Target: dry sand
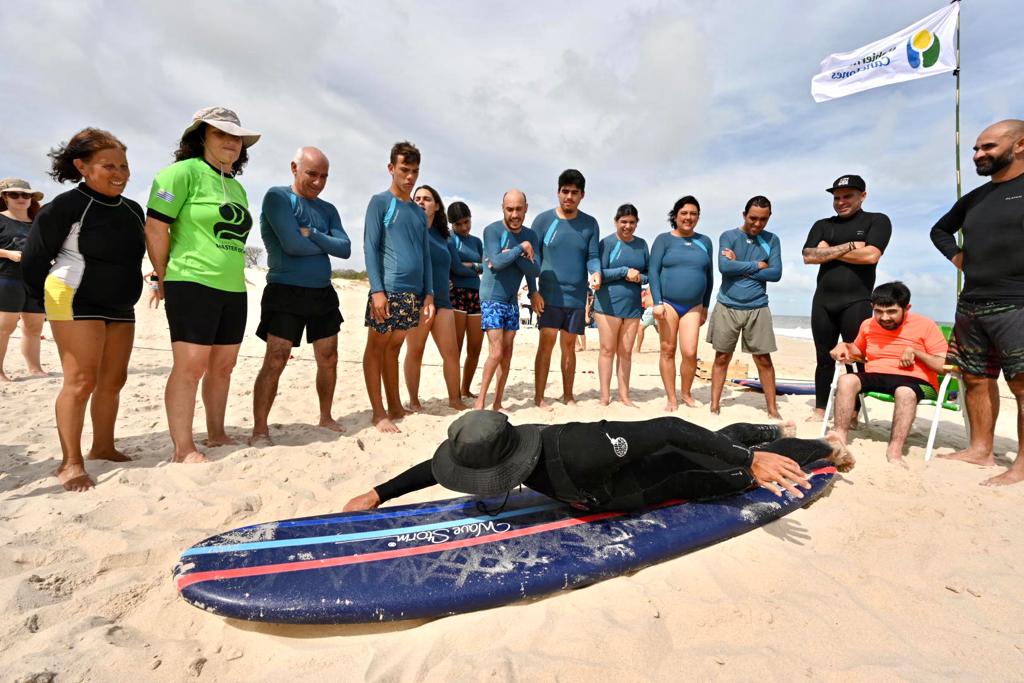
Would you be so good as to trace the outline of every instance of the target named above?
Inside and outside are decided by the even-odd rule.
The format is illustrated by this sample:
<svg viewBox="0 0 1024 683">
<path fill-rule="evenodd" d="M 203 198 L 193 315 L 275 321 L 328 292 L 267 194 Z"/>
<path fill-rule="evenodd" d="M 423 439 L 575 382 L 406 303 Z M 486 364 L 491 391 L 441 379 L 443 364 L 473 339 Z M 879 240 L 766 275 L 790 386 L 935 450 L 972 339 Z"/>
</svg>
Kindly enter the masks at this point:
<svg viewBox="0 0 1024 683">
<path fill-rule="evenodd" d="M 884 454 L 890 407 L 873 403 L 873 425 L 853 433 L 858 468 L 838 480 L 828 498 L 752 533 L 628 576 L 530 603 L 429 621 L 357 626 L 291 627 L 230 621 L 201 611 L 178 599 L 170 574 L 181 551 L 206 536 L 238 525 L 338 511 L 348 498 L 429 455 L 455 413 L 446 407 L 438 355 L 428 343 L 422 393 L 429 413 L 405 418 L 400 436 L 381 436 L 370 425 L 360 366 L 364 340 L 365 283 L 339 282 L 344 316 L 335 415 L 349 432 L 342 436 L 317 428 L 311 347 L 302 346 L 285 372 L 271 421 L 275 446 L 258 449 L 242 445 L 211 449 L 212 465 L 172 465 L 162 397 L 171 357 L 164 313 L 139 307 L 135 350 L 118 420 L 118 446 L 136 460 L 129 464 L 87 463 L 99 486 L 84 494 L 64 493 L 51 474 L 60 453 L 52 416 L 60 376 L 0 385 L 0 680 L 33 680 L 31 674 L 56 673 L 56 681 L 294 680 L 620 680 L 1024 680 L 1023 485 L 999 490 L 977 485 L 995 471 L 943 460 L 922 463 L 927 421 L 919 416 L 910 440 L 909 470 L 886 464 Z M 649 336 L 644 353 L 634 357 L 633 396 L 640 409 L 597 405 L 596 335 L 578 360 L 577 409 L 558 405 L 550 414 L 530 406 L 536 331 L 524 329 L 519 335 L 507 402 L 515 421 L 634 419 L 660 415 L 665 401 L 657 372 L 656 338 Z M 228 415 L 229 432 L 243 442 L 251 427 L 251 392 L 264 347 L 254 335 L 263 274 L 251 271 L 249 330 L 234 376 Z M 703 409 L 681 409 L 678 415 L 714 428 L 734 421 L 765 421 L 760 394 L 727 390 L 720 418 Z M 781 339 L 776 361 L 780 377 L 810 377 L 814 351 L 807 341 Z M 1005 464 L 1016 446 L 1013 404 L 1006 388 L 995 448 Z M 817 436 L 817 426 L 802 422 L 810 411 L 811 397 L 784 397 L 783 416 L 797 420 L 801 436 Z M 961 419 L 949 412 L 939 432 L 940 452 L 966 445 Z M 8 374 L 24 376 L 16 342 L 8 355 Z M 54 345 L 44 342 L 44 366 L 59 371 Z M 442 498 L 447 492 L 433 488 L 407 500 Z M 707 403 L 709 386 L 699 380 L 694 395 Z M 548 396 L 558 393 L 558 375 L 553 373 Z M 203 431 L 201 407 L 194 424 Z"/>
</svg>

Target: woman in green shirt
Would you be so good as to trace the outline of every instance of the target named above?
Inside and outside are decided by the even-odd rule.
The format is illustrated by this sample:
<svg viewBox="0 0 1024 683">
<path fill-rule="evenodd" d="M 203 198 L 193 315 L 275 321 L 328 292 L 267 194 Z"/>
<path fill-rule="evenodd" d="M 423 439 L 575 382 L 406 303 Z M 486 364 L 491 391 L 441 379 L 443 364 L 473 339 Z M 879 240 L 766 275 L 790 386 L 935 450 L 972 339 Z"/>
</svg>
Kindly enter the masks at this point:
<svg viewBox="0 0 1024 683">
<path fill-rule="evenodd" d="M 173 362 L 165 393 L 169 430 L 174 446 L 173 462 L 202 462 L 207 460 L 194 443 L 192 420 L 200 379 L 207 422 L 206 447 L 235 443 L 225 432 L 224 422 L 231 375 L 244 333 L 247 307 L 244 271 L 244 244 L 253 223 L 245 190 L 236 179 L 248 160 L 247 150 L 260 136 L 241 127 L 236 113 L 221 107 L 208 107 L 197 112 L 184 132 L 175 155 L 175 163 L 161 170 L 154 179 L 147 207 L 146 240 L 150 259 L 158 277 L 159 297 L 163 297 L 171 335 Z"/>
</svg>

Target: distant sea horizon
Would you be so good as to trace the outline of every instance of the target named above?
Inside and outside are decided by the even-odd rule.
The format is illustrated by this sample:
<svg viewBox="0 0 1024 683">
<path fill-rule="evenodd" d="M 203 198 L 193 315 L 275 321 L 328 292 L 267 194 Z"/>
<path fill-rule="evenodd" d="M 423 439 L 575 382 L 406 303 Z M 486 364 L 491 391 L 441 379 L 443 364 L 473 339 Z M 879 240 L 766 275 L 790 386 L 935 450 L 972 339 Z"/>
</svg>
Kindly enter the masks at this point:
<svg viewBox="0 0 1024 683">
<path fill-rule="evenodd" d="M 777 336 L 800 339 L 812 340 L 811 323 L 809 316 L 802 316 L 780 315 L 773 314 L 773 327 Z M 941 325 L 952 325 L 952 322 L 936 321 Z"/>
</svg>

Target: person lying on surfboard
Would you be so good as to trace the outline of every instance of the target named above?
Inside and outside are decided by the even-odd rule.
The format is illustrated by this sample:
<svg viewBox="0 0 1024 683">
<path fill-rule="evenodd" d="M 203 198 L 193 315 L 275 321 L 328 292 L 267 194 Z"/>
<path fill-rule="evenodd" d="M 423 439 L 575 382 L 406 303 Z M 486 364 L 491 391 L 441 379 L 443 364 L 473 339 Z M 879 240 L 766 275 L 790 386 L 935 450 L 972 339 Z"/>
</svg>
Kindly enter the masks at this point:
<svg viewBox="0 0 1024 683">
<path fill-rule="evenodd" d="M 550 425 L 510 425 L 505 414 L 477 409 L 462 415 L 449 426 L 448 436 L 431 458 L 346 503 L 344 511 L 369 510 L 388 500 L 439 483 L 451 490 L 483 496 L 506 494 L 521 485 L 581 509 L 591 511 L 633 511 L 676 499 L 705 500 L 739 493 L 759 485 L 781 497 L 784 490 L 797 497 L 811 485 L 801 467 L 817 460 L 827 460 L 844 472 L 853 468 L 854 459 L 832 431 L 823 439 L 794 439 L 795 427 L 792 421 L 781 425 L 734 424 L 715 432 L 673 416 L 630 422 L 607 421 Z"/>
</svg>

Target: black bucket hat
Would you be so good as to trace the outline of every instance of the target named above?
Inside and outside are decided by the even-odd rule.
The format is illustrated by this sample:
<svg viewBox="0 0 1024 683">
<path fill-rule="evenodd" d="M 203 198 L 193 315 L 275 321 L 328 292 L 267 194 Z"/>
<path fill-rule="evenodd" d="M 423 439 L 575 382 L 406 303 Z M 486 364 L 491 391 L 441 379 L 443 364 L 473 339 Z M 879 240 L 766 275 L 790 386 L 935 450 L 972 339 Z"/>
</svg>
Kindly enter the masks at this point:
<svg viewBox="0 0 1024 683">
<path fill-rule="evenodd" d="M 456 420 L 448 427 L 448 439 L 441 444 L 432 458 L 432 472 L 439 483 L 452 490 L 486 496 L 504 493 L 521 484 L 535 467 L 541 452 L 540 428 L 532 425 L 513 427 L 503 413 L 473 409 Z"/>
</svg>

